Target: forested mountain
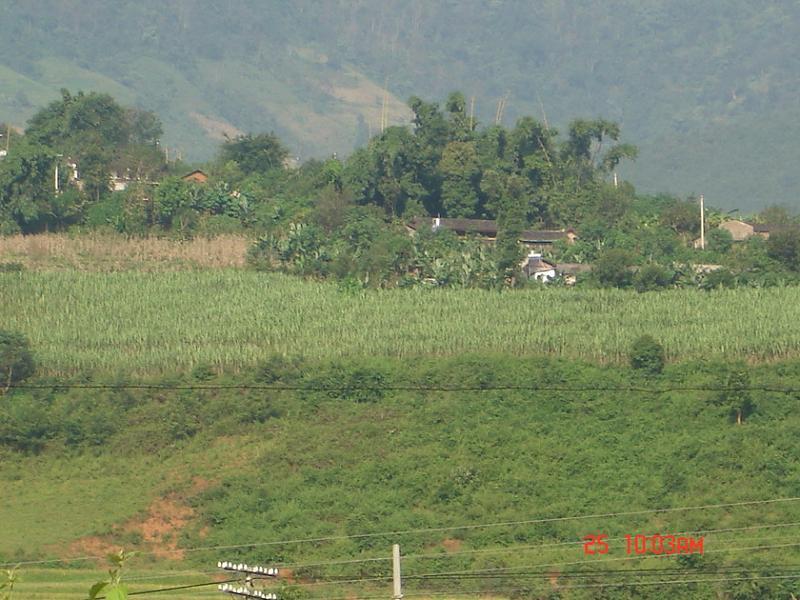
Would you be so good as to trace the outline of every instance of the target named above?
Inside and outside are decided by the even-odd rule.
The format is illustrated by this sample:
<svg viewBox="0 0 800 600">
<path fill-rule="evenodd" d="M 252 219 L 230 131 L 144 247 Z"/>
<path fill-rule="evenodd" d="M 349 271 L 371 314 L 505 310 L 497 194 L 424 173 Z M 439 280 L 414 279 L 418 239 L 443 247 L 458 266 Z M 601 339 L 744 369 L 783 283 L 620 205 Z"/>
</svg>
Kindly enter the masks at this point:
<svg viewBox="0 0 800 600">
<path fill-rule="evenodd" d="M 463 90 L 481 122 L 494 122 L 500 99 L 506 98 L 503 120 L 509 126 L 522 114 L 536 115 L 559 129 L 575 116 L 602 117 L 619 122 L 627 140 L 640 146 L 640 159 L 623 172 L 643 191 L 702 192 L 717 206 L 755 208 L 776 202 L 797 205 L 800 177 L 795 166 L 800 155 L 800 61 L 793 41 L 800 36 L 800 4 L 791 0 L 749 1 L 619 0 L 608 2 L 469 0 L 430 2 L 426 0 L 348 0 L 272 2 L 249 0 L 101 1 L 47 0 L 25 3 L 2 0 L 0 4 L 0 119 L 22 127 L 37 108 L 58 97 L 60 88 L 108 91 L 124 103 L 157 112 L 164 121 L 164 143 L 190 160 L 210 157 L 224 133 L 274 130 L 302 158 L 350 151 L 379 129 L 385 100 L 388 124 L 409 121 L 411 114 L 404 102 L 412 94 L 443 100 L 451 90 Z"/>
</svg>

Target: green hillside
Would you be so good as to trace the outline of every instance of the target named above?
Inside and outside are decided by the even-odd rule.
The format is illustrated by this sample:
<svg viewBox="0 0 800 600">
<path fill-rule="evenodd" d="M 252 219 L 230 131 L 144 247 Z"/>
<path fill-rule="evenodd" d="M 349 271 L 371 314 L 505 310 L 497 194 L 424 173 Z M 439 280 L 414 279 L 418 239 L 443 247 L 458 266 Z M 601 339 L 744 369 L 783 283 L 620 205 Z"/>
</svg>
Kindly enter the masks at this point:
<svg viewBox="0 0 800 600">
<path fill-rule="evenodd" d="M 704 193 L 714 205 L 752 209 L 777 201 L 798 206 L 796 163 L 800 101 L 795 93 L 800 69 L 793 42 L 800 34 L 800 10 L 794 1 L 775 0 L 756 6 L 743 0 L 698 3 L 661 0 L 573 3 L 554 0 L 533 5 L 497 0 L 431 3 L 421 0 L 374 3 L 356 1 L 265 3 L 252 0 L 229 3 L 222 11 L 208 1 L 148 2 L 67 2 L 19 3 L 3 0 L 0 32 L 0 117 L 19 125 L 62 87 L 102 90 L 161 114 L 165 124 L 165 143 L 189 159 L 209 158 L 224 133 L 248 130 L 276 130 L 302 158 L 347 152 L 379 128 L 384 85 L 389 88 L 389 122 L 400 122 L 410 117 L 403 103 L 410 94 L 441 98 L 456 88 L 475 98 L 475 112 L 482 121 L 493 121 L 500 98 L 507 97 L 506 124 L 523 114 L 545 115 L 557 127 L 576 115 L 601 116 L 620 122 L 628 140 L 641 146 L 641 159 L 624 173 L 644 191 Z"/>
<path fill-rule="evenodd" d="M 484 590 L 512 599 L 521 588 L 531 597 L 596 598 L 603 583 L 602 598 L 674 598 L 680 580 L 715 579 L 710 583 L 680 584 L 691 598 L 788 598 L 799 591 L 795 580 L 751 580 L 757 575 L 780 577 L 798 561 L 798 501 L 660 512 L 656 510 L 797 497 L 800 474 L 795 448 L 799 427 L 795 393 L 752 392 L 755 412 L 737 427 L 715 391 L 727 367 L 709 362 L 675 365 L 653 380 L 622 368 L 601 368 L 577 362 L 476 355 L 425 361 L 374 359 L 340 363 L 272 361 L 234 380 L 203 375 L 168 377 L 154 383 L 197 389 L 85 389 L 45 388 L 15 391 L 0 404 L 0 484 L 5 492 L 0 507 L 0 562 L 93 556 L 118 545 L 141 551 L 128 576 L 191 568 L 212 573 L 217 559 L 290 565 L 307 597 L 372 596 L 388 590 L 386 557 L 392 543 L 401 543 L 408 595 L 448 592 L 475 596 Z M 705 531 L 704 556 L 660 558 L 626 554 L 625 534 L 683 533 Z M 797 363 L 755 368 L 750 374 L 751 386 L 798 386 Z M 587 533 L 605 533 L 611 538 L 609 556 L 585 555 L 580 541 Z M 414 578 L 425 573 L 467 572 L 458 577 Z M 458 526 L 537 520 L 518 524 L 462 529 Z M 65 585 L 74 578 L 53 570 L 50 580 Z M 335 538 L 313 543 L 273 543 L 310 538 Z M 113 385 L 155 382 L 117 378 Z M 668 582 L 655 588 L 630 586 L 655 581 Z M 689 390 L 646 392 L 641 389 L 671 387 Z M 85 386 L 84 378 L 59 382 Z M 529 389 L 491 389 L 510 384 Z M 86 559 L 67 564 L 85 569 Z M 449 392 L 426 388 L 470 388 Z M 35 580 L 47 579 L 35 566 Z"/>
<path fill-rule="evenodd" d="M 588 289 L 359 291 L 275 274 L 197 268 L 186 272 L 8 272 L 0 275 L 2 326 L 28 335 L 39 373 L 17 386 L 0 386 L 0 566 L 22 563 L 20 598 L 80 600 L 102 570 L 102 555 L 118 547 L 139 551 L 126 573 L 135 591 L 216 581 L 215 563 L 222 559 L 284 566 L 293 598 L 381 597 L 388 590 L 389 546 L 401 543 L 406 596 L 591 599 L 675 598 L 756 600 L 800 595 L 797 581 L 800 471 L 796 449 L 800 379 L 793 288 L 643 293 Z M 661 557 L 626 553 L 625 535 L 703 535 L 704 554 Z M 644 332 L 663 340 L 670 361 L 662 373 L 648 373 L 627 366 L 630 341 Z M 585 554 L 583 536 L 608 534 L 609 556 Z"/>
</svg>

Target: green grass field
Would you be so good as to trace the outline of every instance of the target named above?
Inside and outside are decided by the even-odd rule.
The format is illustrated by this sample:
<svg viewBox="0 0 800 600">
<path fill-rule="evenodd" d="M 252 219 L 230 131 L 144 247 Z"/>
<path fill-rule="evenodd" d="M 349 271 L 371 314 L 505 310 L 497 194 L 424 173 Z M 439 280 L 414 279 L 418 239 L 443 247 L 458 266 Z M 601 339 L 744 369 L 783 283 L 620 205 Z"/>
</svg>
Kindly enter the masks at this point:
<svg viewBox="0 0 800 600">
<path fill-rule="evenodd" d="M 331 285 L 245 271 L 223 270 L 164 273 L 42 273 L 0 274 L 0 321 L 3 327 L 26 333 L 44 372 L 56 374 L 79 371 L 158 373 L 191 368 L 199 363 L 231 370 L 252 366 L 275 354 L 301 355 L 309 358 L 443 356 L 480 352 L 530 356 L 553 355 L 599 362 L 624 363 L 631 340 L 646 332 L 661 340 L 670 359 L 713 357 L 758 360 L 785 359 L 800 356 L 800 288 L 742 289 L 706 293 L 694 290 L 639 294 L 615 290 L 544 289 L 501 293 L 478 290 L 400 290 L 347 293 Z"/>
<path fill-rule="evenodd" d="M 13 599 L 28 600 L 86 600 L 89 589 L 95 582 L 102 580 L 107 576 L 103 569 L 99 567 L 95 569 L 66 569 L 50 568 L 20 569 L 20 582 L 15 587 Z M 135 571 L 127 578 L 130 592 L 140 592 L 208 582 L 214 578 L 208 574 L 200 572 L 195 573 L 183 572 L 179 575 L 170 576 L 166 570 L 153 571 Z M 215 586 L 171 591 L 158 594 L 147 594 L 147 597 L 166 598 L 173 600 L 192 600 L 196 598 L 219 598 L 223 597 Z"/>
</svg>

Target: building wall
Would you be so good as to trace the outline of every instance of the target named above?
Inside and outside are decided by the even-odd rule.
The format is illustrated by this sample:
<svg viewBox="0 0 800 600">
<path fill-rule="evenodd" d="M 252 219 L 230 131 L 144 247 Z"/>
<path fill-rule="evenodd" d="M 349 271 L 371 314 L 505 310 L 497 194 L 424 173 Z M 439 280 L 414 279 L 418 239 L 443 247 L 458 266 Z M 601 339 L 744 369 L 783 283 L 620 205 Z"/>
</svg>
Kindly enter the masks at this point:
<svg viewBox="0 0 800 600">
<path fill-rule="evenodd" d="M 738 220 L 730 220 L 722 223 L 719 227 L 730 232 L 734 241 L 742 241 L 753 235 L 754 229 L 752 225 Z"/>
<path fill-rule="evenodd" d="M 532 278 L 539 281 L 546 282 L 551 281 L 549 280 L 555 279 L 556 275 L 555 269 L 551 269 L 546 271 L 540 271 L 533 274 Z"/>
</svg>

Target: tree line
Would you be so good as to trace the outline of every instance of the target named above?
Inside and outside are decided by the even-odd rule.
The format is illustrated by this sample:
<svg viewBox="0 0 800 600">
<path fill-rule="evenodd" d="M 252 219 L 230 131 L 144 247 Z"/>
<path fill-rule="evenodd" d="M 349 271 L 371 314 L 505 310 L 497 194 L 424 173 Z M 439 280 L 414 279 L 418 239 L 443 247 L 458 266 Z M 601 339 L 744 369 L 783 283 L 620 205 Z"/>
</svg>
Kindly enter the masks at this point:
<svg viewBox="0 0 800 600">
<path fill-rule="evenodd" d="M 519 282 L 518 269 L 524 250 L 517 241 L 523 229 L 575 229 L 579 235 L 576 244 L 557 243 L 545 253 L 553 261 L 594 264 L 594 274 L 586 280 L 599 285 L 649 290 L 680 285 L 720 286 L 794 283 L 800 270 L 800 238 L 791 227 L 767 241 L 757 237 L 736 245 L 725 231 L 713 228 L 727 216 L 711 208 L 706 214 L 710 231 L 706 251 L 691 247 L 700 229 L 699 209 L 693 199 L 642 195 L 614 173 L 620 162 L 637 158 L 637 147 L 623 142 L 619 124 L 605 119 L 575 119 L 562 132 L 530 116 L 519 118 L 513 127 L 478 122 L 460 92 L 451 93 L 442 104 L 412 96 L 407 103 L 413 115 L 411 125 L 388 127 L 347 158 L 312 159 L 293 166 L 288 149 L 274 133 L 246 134 L 222 142 L 216 159 L 200 166 L 210 178 L 202 184 L 182 178 L 192 165 L 168 161 L 160 146 L 162 124 L 155 113 L 122 106 L 107 94 L 62 91 L 62 97 L 36 113 L 23 134 L 14 137 L 8 156 L 0 162 L 0 233 L 30 233 L 74 227 L 111 229 L 129 235 L 208 235 L 243 232 L 258 238 L 249 256 L 254 267 L 317 277 L 332 277 L 358 285 L 389 286 L 423 284 L 495 287 Z M 497 243 L 491 246 L 446 232 L 409 235 L 404 227 L 412 218 L 434 216 L 497 220 Z M 772 207 L 760 217 L 792 226 L 797 219 L 786 211 Z M 692 268 L 692 263 L 714 263 L 725 267 L 706 274 Z M 112 191 L 112 174 L 126 182 L 125 191 Z"/>
</svg>

